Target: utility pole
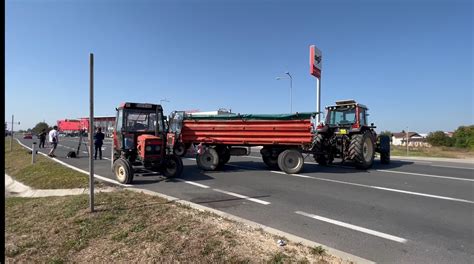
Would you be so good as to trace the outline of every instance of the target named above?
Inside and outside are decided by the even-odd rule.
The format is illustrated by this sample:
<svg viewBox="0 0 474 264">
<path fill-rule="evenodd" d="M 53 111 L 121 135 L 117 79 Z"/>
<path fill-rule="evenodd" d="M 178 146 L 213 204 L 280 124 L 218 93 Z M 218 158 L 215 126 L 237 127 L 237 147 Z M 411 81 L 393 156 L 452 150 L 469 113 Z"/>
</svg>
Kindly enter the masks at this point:
<svg viewBox="0 0 474 264">
<path fill-rule="evenodd" d="M 90 193 L 89 197 L 90 213 L 94 212 L 94 169 L 93 150 L 94 122 L 94 113 L 93 80 L 93 72 L 94 60 L 93 53 L 90 53 L 90 104 L 89 127 L 89 181 L 89 185 Z"/>
<path fill-rule="evenodd" d="M 409 153 L 409 141 L 408 137 L 409 139 L 409 134 L 408 129 L 409 129 L 407 126 L 406 139 L 406 152 L 408 157 Z"/>
<path fill-rule="evenodd" d="M 10 151 L 12 151 L 13 137 L 14 121 L 14 115 L 12 115 L 11 127 L 11 131 L 10 135 L 11 137 L 10 146 Z M 20 125 L 20 122 L 16 123 L 19 125 Z M 6 123 L 8 123 L 7 121 Z"/>
</svg>

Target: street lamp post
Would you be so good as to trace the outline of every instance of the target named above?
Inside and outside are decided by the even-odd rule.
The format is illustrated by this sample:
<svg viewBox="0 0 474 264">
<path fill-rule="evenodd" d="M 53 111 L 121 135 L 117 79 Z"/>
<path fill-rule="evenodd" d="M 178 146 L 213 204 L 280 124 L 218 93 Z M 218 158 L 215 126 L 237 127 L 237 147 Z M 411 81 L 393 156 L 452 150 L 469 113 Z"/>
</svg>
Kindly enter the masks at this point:
<svg viewBox="0 0 474 264">
<path fill-rule="evenodd" d="M 276 77 L 276 80 L 287 79 L 291 80 L 290 81 L 290 113 L 292 113 L 292 77 L 289 72 L 285 72 L 285 73 L 288 77 L 289 78 L 283 77 Z"/>
</svg>

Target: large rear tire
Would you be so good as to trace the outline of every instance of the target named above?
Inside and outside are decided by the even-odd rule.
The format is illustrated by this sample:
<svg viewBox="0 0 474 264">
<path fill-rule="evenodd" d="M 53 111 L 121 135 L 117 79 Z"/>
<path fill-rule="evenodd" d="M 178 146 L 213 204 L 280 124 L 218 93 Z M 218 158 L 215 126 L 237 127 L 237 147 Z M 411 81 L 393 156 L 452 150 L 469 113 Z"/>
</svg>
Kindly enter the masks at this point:
<svg viewBox="0 0 474 264">
<path fill-rule="evenodd" d="M 118 181 L 123 184 L 130 184 L 133 180 L 133 175 L 134 173 L 132 165 L 128 160 L 121 158 L 118 159 L 113 162 L 113 171 Z"/>
<path fill-rule="evenodd" d="M 201 154 L 196 156 L 197 165 L 202 169 L 205 170 L 212 171 L 216 170 L 219 164 L 219 156 L 217 152 L 214 148 L 209 148 Z"/>
<path fill-rule="evenodd" d="M 180 176 L 183 170 L 183 164 L 181 158 L 176 155 L 169 155 L 165 157 L 165 161 L 162 169 L 162 173 L 165 177 L 169 178 L 172 178 Z"/>
<path fill-rule="evenodd" d="M 352 136 L 349 146 L 349 159 L 355 163 L 355 167 L 359 169 L 366 169 L 370 168 L 373 164 L 375 153 L 375 145 L 370 133 L 368 131 L 362 134 L 356 134 Z"/>
<path fill-rule="evenodd" d="M 300 151 L 293 149 L 289 149 L 280 153 L 278 157 L 278 165 L 281 170 L 289 174 L 292 174 L 299 173 L 303 167 L 304 163 L 304 159 Z"/>
</svg>

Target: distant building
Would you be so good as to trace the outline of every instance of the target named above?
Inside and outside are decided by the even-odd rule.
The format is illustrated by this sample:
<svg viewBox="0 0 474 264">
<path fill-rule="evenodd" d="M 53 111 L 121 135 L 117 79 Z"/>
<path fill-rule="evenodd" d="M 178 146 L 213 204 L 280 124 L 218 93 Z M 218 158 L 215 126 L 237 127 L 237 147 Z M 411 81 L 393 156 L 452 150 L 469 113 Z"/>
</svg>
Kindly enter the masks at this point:
<svg viewBox="0 0 474 264">
<path fill-rule="evenodd" d="M 452 138 L 454 134 L 454 132 L 444 132 L 448 137 Z"/>
<path fill-rule="evenodd" d="M 408 145 L 411 147 L 431 147 L 431 145 L 430 144 L 426 142 L 426 138 L 416 132 L 408 132 Z M 392 145 L 399 146 L 406 146 L 407 142 L 407 133 L 402 131 L 403 132 L 396 133 L 392 133 Z"/>
</svg>

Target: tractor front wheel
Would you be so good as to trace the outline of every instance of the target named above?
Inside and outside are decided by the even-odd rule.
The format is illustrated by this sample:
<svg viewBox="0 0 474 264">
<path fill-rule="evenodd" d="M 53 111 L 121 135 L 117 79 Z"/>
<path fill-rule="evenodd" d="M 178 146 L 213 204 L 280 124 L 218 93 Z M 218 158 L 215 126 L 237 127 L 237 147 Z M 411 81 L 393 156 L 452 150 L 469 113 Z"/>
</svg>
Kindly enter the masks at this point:
<svg viewBox="0 0 474 264">
<path fill-rule="evenodd" d="M 373 163 L 375 153 L 375 149 L 374 142 L 371 136 L 371 133 L 368 131 L 362 134 L 356 134 L 352 136 L 349 146 L 349 159 L 355 163 L 356 168 L 361 169 L 367 169 L 371 167 Z"/>
<path fill-rule="evenodd" d="M 186 154 L 186 150 L 187 150 L 184 144 L 182 143 L 176 143 L 174 147 L 173 151 L 176 156 L 182 157 Z"/>
<path fill-rule="evenodd" d="M 219 156 L 217 152 L 214 148 L 209 148 L 206 150 L 201 154 L 197 154 L 196 158 L 197 164 L 201 169 L 205 170 L 212 171 L 216 170 L 219 164 Z"/>
<path fill-rule="evenodd" d="M 299 151 L 295 149 L 289 149 L 280 153 L 278 157 L 278 165 L 281 170 L 289 174 L 292 174 L 299 173 L 303 167 L 304 163 L 304 159 L 300 151 Z"/>
<path fill-rule="evenodd" d="M 325 153 L 324 142 L 324 138 L 322 134 L 318 134 L 314 137 L 313 144 L 313 152 L 315 153 L 313 156 L 315 160 L 319 165 L 326 166 L 328 163 L 328 159 Z"/>
<path fill-rule="evenodd" d="M 390 152 L 381 152 L 380 155 L 380 160 L 382 164 L 389 164 L 390 162 Z"/>
<path fill-rule="evenodd" d="M 133 178 L 133 174 L 134 174 L 132 165 L 128 160 L 121 158 L 118 159 L 113 162 L 113 170 L 116 177 L 119 182 L 123 184 L 129 184 L 132 182 Z"/>
<path fill-rule="evenodd" d="M 165 157 L 165 161 L 162 169 L 162 173 L 165 177 L 170 178 L 172 178 L 180 176 L 183 170 L 183 164 L 181 158 L 175 155 L 169 155 Z"/>
</svg>

